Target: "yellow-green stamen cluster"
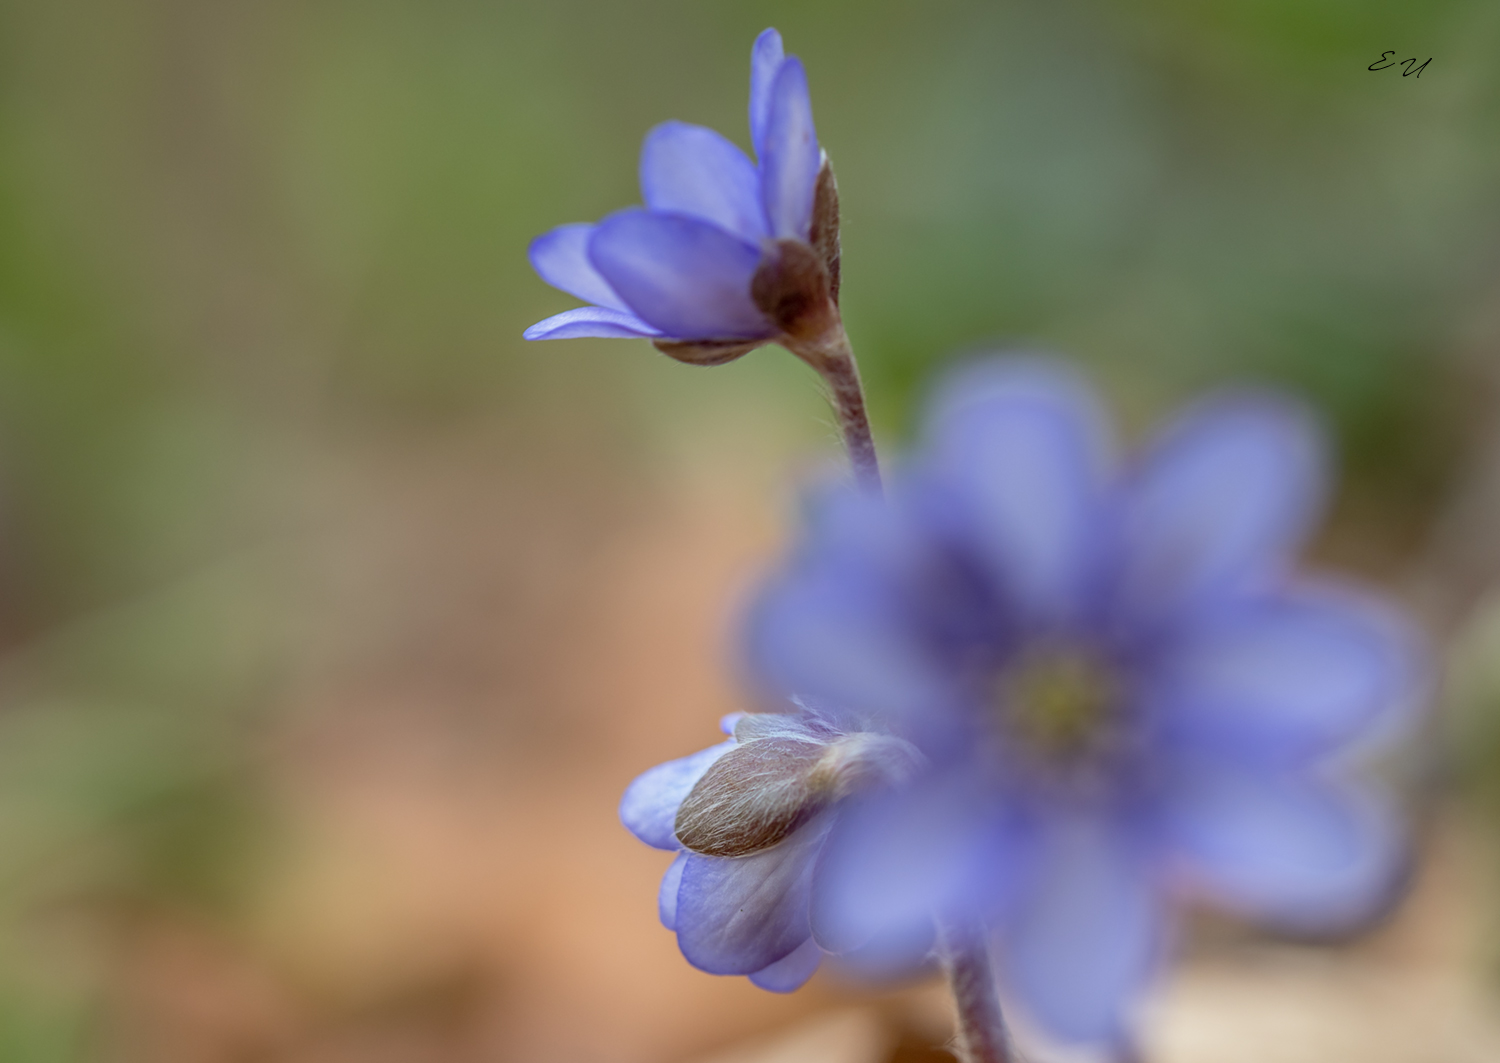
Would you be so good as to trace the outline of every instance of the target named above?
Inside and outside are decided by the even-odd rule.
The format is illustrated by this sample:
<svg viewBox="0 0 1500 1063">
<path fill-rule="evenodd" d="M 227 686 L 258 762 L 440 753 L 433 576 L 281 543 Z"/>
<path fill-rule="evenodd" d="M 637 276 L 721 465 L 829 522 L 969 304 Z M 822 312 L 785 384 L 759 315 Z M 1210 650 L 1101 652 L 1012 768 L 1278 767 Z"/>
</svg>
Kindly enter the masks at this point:
<svg viewBox="0 0 1500 1063">
<path fill-rule="evenodd" d="M 1005 729 L 1029 746 L 1052 758 L 1065 758 L 1087 750 L 1105 730 L 1119 698 L 1118 683 L 1110 669 L 1094 655 L 1073 647 L 1048 647 L 1025 652 L 1003 675 L 998 693 Z"/>
</svg>

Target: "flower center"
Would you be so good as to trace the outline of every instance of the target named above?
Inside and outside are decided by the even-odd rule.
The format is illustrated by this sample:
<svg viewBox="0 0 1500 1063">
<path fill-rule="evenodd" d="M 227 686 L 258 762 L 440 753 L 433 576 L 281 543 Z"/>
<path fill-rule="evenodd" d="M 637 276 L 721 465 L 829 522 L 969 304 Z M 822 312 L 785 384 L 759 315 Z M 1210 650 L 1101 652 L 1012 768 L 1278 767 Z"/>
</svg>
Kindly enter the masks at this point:
<svg viewBox="0 0 1500 1063">
<path fill-rule="evenodd" d="M 998 706 L 1007 730 L 1030 747 L 1051 758 L 1065 759 L 1076 756 L 1096 744 L 1107 729 L 1120 699 L 1119 684 L 1112 670 L 1093 654 L 1073 646 L 1047 646 L 1026 651 L 999 679 Z"/>
</svg>

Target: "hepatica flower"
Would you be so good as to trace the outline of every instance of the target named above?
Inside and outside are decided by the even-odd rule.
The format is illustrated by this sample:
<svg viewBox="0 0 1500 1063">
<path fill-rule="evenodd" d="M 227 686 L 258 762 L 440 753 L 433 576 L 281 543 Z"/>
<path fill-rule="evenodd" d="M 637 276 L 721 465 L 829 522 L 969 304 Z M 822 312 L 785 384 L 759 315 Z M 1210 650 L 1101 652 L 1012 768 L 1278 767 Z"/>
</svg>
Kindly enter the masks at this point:
<svg viewBox="0 0 1500 1063">
<path fill-rule="evenodd" d="M 762 988 L 785 993 L 800 987 L 817 969 L 825 951 L 813 938 L 807 913 L 814 862 L 841 804 L 852 794 L 899 784 L 918 772 L 922 755 L 895 734 L 843 731 L 838 716 L 804 710 L 790 713 L 738 714 L 723 721 L 730 740 L 647 771 L 628 787 L 619 809 L 623 823 L 651 846 L 679 852 L 663 879 L 658 910 L 664 926 L 676 932 L 686 959 L 709 973 L 743 975 Z"/>
<path fill-rule="evenodd" d="M 626 208 L 595 224 L 565 225 L 534 240 L 529 251 L 534 268 L 550 284 L 592 304 L 553 316 L 525 330 L 532 340 L 593 336 L 649 339 L 672 357 L 697 364 L 719 364 L 786 335 L 815 336 L 834 323 L 838 276 L 838 226 L 835 182 L 816 138 L 805 72 L 798 58 L 784 55 L 779 33 L 767 29 L 753 47 L 749 112 L 755 163 L 737 145 L 711 129 L 679 122 L 662 123 L 647 134 L 640 161 L 640 182 L 645 208 Z"/>
<path fill-rule="evenodd" d="M 1389 736 L 1417 702 L 1423 674 L 1414 636 L 1394 610 L 1351 586 L 1294 572 L 1292 559 L 1316 516 L 1323 480 L 1318 436 L 1300 409 L 1258 392 L 1220 395 L 1187 409 L 1136 456 L 1122 460 L 1090 392 L 1066 370 L 1042 362 L 991 361 L 954 375 L 930 409 L 925 444 L 887 500 L 845 489 L 820 498 L 803 541 L 760 597 L 748 628 L 752 672 L 767 688 L 797 694 L 796 711 L 740 717 L 729 741 L 647 772 L 626 792 L 621 818 L 645 842 L 679 852 L 661 887 L 661 913 L 691 963 L 717 974 L 743 974 L 769 989 L 795 988 L 827 953 L 853 965 L 891 970 L 922 963 L 938 932 L 988 944 L 1010 1000 L 1052 1038 L 1127 1052 L 1134 1009 L 1168 951 L 1177 904 L 1198 899 L 1297 931 L 1345 930 L 1382 909 L 1398 891 L 1405 860 L 1397 818 L 1357 773 L 1354 754 Z"/>
</svg>

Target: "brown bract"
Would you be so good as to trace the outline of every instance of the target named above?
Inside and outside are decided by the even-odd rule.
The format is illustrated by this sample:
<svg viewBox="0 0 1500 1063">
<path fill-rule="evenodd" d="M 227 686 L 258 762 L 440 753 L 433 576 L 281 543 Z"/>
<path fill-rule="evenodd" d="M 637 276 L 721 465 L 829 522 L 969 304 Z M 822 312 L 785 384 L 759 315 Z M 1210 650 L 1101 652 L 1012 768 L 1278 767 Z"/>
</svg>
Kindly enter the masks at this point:
<svg viewBox="0 0 1500 1063">
<path fill-rule="evenodd" d="M 832 795 L 826 786 L 820 787 L 817 768 L 827 748 L 823 744 L 787 738 L 764 738 L 740 745 L 716 761 L 679 807 L 675 822 L 676 838 L 689 850 L 711 856 L 744 856 L 767 848 L 781 841 L 826 806 Z"/>
<path fill-rule="evenodd" d="M 822 261 L 828 276 L 828 289 L 830 298 L 837 307 L 839 301 L 841 265 L 840 216 L 836 176 L 825 152 L 817 183 L 809 242 Z"/>
<path fill-rule="evenodd" d="M 746 856 L 776 845 L 834 803 L 857 792 L 907 782 L 920 768 L 922 755 L 907 742 L 890 735 L 859 733 L 835 736 L 790 717 L 771 714 L 745 716 L 735 731 L 740 744 L 716 761 L 692 789 L 679 808 L 673 827 L 678 841 L 691 852 L 720 857 Z"/>
<path fill-rule="evenodd" d="M 768 243 L 751 285 L 751 296 L 756 305 L 779 330 L 780 335 L 758 340 L 657 340 L 652 343 L 661 352 L 678 361 L 699 366 L 717 366 L 734 360 L 768 342 L 781 342 L 800 354 L 808 342 L 823 340 L 841 327 L 838 308 L 841 260 L 837 182 L 831 164 L 825 155 L 817 180 L 809 240 L 783 239 Z"/>
<path fill-rule="evenodd" d="M 784 239 L 775 242 L 766 252 L 752 282 L 751 294 L 757 306 L 783 334 L 794 339 L 814 340 L 839 327 L 838 309 L 832 298 L 828 273 L 818 252 L 801 240 Z"/>
<path fill-rule="evenodd" d="M 659 351 L 678 361 L 699 366 L 716 366 L 735 360 L 766 342 L 761 340 L 694 341 L 656 340 L 652 343 Z"/>
</svg>

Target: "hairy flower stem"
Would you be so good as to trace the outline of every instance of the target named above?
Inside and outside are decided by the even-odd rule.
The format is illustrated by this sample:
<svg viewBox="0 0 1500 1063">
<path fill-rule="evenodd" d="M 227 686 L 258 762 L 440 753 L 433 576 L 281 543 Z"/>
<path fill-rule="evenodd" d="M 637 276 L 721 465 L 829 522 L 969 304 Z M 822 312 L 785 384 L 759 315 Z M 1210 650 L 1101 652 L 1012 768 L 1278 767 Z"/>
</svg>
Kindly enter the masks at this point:
<svg viewBox="0 0 1500 1063">
<path fill-rule="evenodd" d="M 882 490 L 881 474 L 869 423 L 857 364 L 845 330 L 840 321 L 814 340 L 786 337 L 783 341 L 790 350 L 816 370 L 827 384 L 856 480 L 863 488 L 877 494 Z"/>
<path fill-rule="evenodd" d="M 957 1040 L 962 1063 L 1013 1063 L 1016 1059 L 1011 1050 L 987 951 L 982 934 L 972 927 L 950 926 L 944 928 L 942 935 L 943 962 L 957 1011 Z"/>
</svg>

